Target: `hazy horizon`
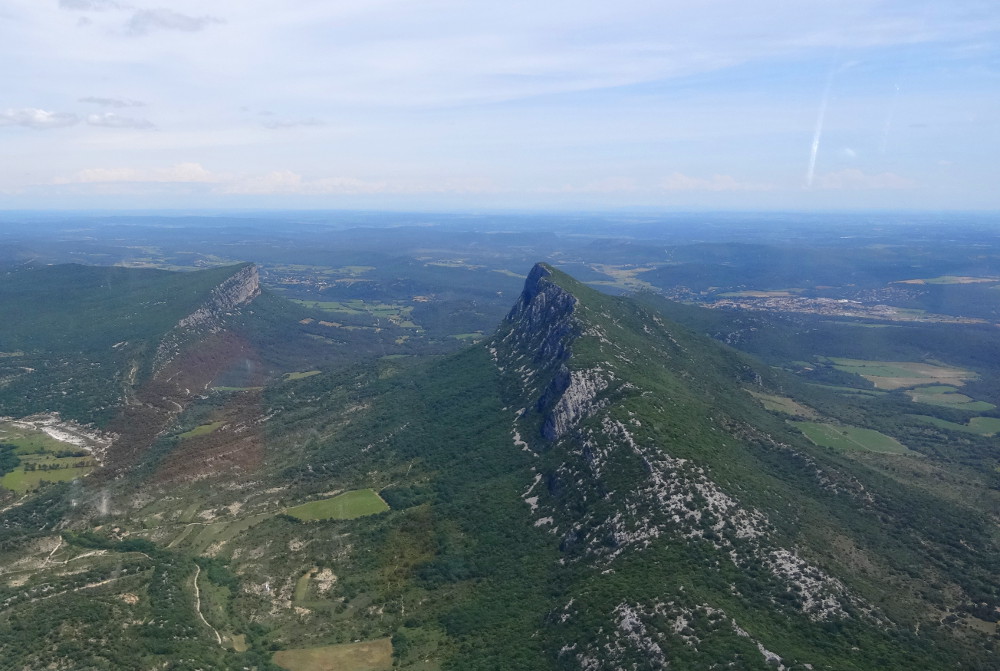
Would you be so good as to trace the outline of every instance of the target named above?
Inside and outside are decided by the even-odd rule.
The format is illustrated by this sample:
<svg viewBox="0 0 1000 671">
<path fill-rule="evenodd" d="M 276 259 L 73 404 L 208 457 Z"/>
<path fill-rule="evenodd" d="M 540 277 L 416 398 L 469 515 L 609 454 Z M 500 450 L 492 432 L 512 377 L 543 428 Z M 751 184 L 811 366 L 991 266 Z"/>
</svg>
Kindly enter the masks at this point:
<svg viewBox="0 0 1000 671">
<path fill-rule="evenodd" d="M 0 103 L 0 135 L 7 159 L 0 168 L 0 209 L 182 209 L 600 210 L 626 208 L 741 210 L 889 209 L 986 210 L 1000 208 L 995 155 L 999 147 L 1000 8 L 973 0 L 944 4 L 852 0 L 834 5 L 718 2 L 698 7 L 676 2 L 506 4 L 377 2 L 328 3 L 304 0 L 277 7 L 259 0 L 157 3 L 108 0 L 10 0 L 0 12 L 0 37 L 8 75 Z"/>
</svg>

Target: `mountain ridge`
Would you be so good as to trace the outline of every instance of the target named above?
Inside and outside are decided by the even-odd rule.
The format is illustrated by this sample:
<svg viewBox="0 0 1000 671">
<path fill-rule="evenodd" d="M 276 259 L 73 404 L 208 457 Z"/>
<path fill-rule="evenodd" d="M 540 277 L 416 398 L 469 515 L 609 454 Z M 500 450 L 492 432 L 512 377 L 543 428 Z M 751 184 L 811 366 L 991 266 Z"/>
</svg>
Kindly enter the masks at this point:
<svg viewBox="0 0 1000 671">
<path fill-rule="evenodd" d="M 817 446 L 751 394 L 799 393 L 790 377 L 670 321 L 648 304 L 598 293 L 548 265 L 538 264 L 496 334 L 451 356 L 418 361 L 382 358 L 218 394 L 195 394 L 119 472 L 114 477 L 52 488 L 3 516 L 0 544 L 0 624 L 18 625 L 9 636 L 0 625 L 0 650 L 28 669 L 72 652 L 44 639 L 49 615 L 29 599 L 52 592 L 52 606 L 86 603 L 81 587 L 116 614 L 107 623 L 74 621 L 89 654 L 104 654 L 87 640 L 138 646 L 146 669 L 183 658 L 216 668 L 268 667 L 271 652 L 390 639 L 396 668 L 622 671 L 671 668 L 830 669 L 990 668 L 992 639 L 955 625 L 972 604 L 990 604 L 995 550 L 989 519 L 975 508 L 907 487 L 843 453 Z M 286 514 L 295 505 L 362 488 L 379 492 L 391 509 L 368 517 L 301 522 Z M 175 385 L 188 383 L 167 366 L 161 386 L 143 391 L 162 413 Z M 201 323 L 202 344 L 237 336 Z M 215 365 L 206 351 L 187 362 L 203 376 Z M 920 464 L 913 455 L 873 455 L 896 464 Z M 117 563 L 129 567 L 128 578 L 105 585 Z M 86 572 L 86 580 L 61 573 L 70 561 Z M 141 623 L 111 631 L 103 626 L 122 621 Z M 32 567 L 9 575 L 2 566 Z"/>
</svg>

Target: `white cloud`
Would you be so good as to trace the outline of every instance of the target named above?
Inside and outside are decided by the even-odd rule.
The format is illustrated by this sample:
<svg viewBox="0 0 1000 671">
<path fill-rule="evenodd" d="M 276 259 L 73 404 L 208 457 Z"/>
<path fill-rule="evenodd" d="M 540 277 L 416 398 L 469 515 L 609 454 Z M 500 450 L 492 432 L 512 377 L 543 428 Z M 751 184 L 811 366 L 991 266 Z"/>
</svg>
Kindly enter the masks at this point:
<svg viewBox="0 0 1000 671">
<path fill-rule="evenodd" d="M 708 178 L 691 177 L 678 172 L 674 172 L 662 180 L 659 184 L 660 189 L 667 191 L 710 191 L 714 192 L 733 191 L 762 191 L 771 190 L 773 186 L 766 184 L 740 181 L 728 175 L 715 174 Z"/>
<path fill-rule="evenodd" d="M 103 97 L 88 96 L 88 97 L 79 98 L 78 102 L 94 104 L 107 107 L 119 108 L 134 107 L 140 107 L 145 106 L 145 103 L 135 100 Z"/>
<path fill-rule="evenodd" d="M 80 171 L 70 177 L 58 178 L 53 183 L 60 184 L 91 184 L 114 183 L 216 183 L 224 180 L 225 176 L 214 173 L 206 169 L 198 163 L 181 163 L 167 168 L 151 169 L 121 168 L 91 168 Z"/>
<path fill-rule="evenodd" d="M 20 126 L 35 129 L 50 129 L 70 126 L 78 123 L 79 119 L 76 115 L 71 113 L 53 112 L 35 108 L 24 108 L 20 109 L 8 109 L 0 114 L 0 126 Z"/>
<path fill-rule="evenodd" d="M 292 194 L 305 195 L 328 194 L 367 194 L 385 192 L 387 185 L 383 182 L 373 182 L 350 178 L 326 178 L 306 181 L 301 175 L 291 171 L 283 171 L 274 171 L 263 176 L 242 179 L 218 188 L 218 192 L 228 194 L 260 195 L 269 194 Z"/>
<path fill-rule="evenodd" d="M 859 169 L 851 168 L 817 176 L 814 182 L 815 188 L 831 190 L 885 190 L 908 189 L 915 187 L 915 183 L 911 180 L 890 172 L 875 174 L 868 174 Z"/>
<path fill-rule="evenodd" d="M 61 9 L 75 11 L 101 11 L 121 8 L 120 4 L 113 0 L 59 0 L 59 6 Z"/>
<path fill-rule="evenodd" d="M 123 117 L 109 111 L 108 113 L 88 115 L 86 119 L 88 125 L 111 128 L 151 129 L 156 127 L 151 122 L 145 119 L 127 117 Z"/>
<path fill-rule="evenodd" d="M 469 194 L 498 193 L 497 187 L 488 180 L 474 177 L 448 178 L 430 181 L 410 180 L 387 181 L 362 179 L 351 177 L 329 177 L 305 180 L 300 174 L 287 170 L 272 172 L 262 176 L 243 177 L 215 188 L 215 193 L 245 195 L 332 195 L 399 194 L 415 195 L 424 194 Z"/>
<path fill-rule="evenodd" d="M 139 10 L 131 17 L 126 26 L 127 33 L 134 35 L 144 35 L 154 30 L 169 30 L 187 32 L 197 32 L 213 24 L 224 23 L 221 19 L 209 16 L 191 16 L 179 13 L 169 9 Z"/>
<path fill-rule="evenodd" d="M 270 129 L 283 129 L 299 127 L 316 127 L 326 125 L 322 120 L 312 118 L 297 120 L 268 120 L 263 123 L 263 127 Z M 266 115 L 262 111 L 261 115 Z"/>
<path fill-rule="evenodd" d="M 634 180 L 623 177 L 612 177 L 594 181 L 581 185 L 575 185 L 567 184 L 560 187 L 543 187 L 535 189 L 535 193 L 554 194 L 597 194 L 630 193 L 640 190 Z"/>
</svg>

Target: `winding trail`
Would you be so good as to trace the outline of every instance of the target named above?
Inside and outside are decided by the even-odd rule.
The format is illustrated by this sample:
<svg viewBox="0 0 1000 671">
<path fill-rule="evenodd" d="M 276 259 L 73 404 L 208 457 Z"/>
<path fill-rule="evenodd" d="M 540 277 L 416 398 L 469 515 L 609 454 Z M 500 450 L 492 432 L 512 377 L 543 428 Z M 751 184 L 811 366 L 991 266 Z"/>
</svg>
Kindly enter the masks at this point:
<svg viewBox="0 0 1000 671">
<path fill-rule="evenodd" d="M 222 639 L 219 633 L 206 619 L 203 615 L 200 606 L 200 591 L 198 585 L 198 578 L 200 574 L 200 565 L 196 565 L 196 572 L 194 578 L 194 587 L 196 611 L 199 617 L 204 624 L 213 631 L 219 645 L 223 644 Z"/>
</svg>

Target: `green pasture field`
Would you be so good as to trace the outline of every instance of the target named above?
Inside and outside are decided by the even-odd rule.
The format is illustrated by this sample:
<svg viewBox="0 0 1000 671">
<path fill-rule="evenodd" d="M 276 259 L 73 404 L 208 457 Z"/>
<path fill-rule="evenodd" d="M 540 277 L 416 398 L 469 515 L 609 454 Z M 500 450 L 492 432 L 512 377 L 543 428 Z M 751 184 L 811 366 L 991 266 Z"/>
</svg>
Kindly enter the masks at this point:
<svg viewBox="0 0 1000 671">
<path fill-rule="evenodd" d="M 384 317 L 395 316 L 407 316 L 412 312 L 413 306 L 405 306 L 396 304 L 375 302 L 369 303 L 359 299 L 340 301 L 319 301 L 299 299 L 294 299 L 294 302 L 309 308 L 330 312 L 360 315 L 367 314 Z"/>
<path fill-rule="evenodd" d="M 68 467 L 42 471 L 24 471 L 22 465 L 15 470 L 4 475 L 0 480 L 0 486 L 18 493 L 24 493 L 38 488 L 42 482 L 55 482 L 70 481 L 88 474 L 92 470 L 92 466 L 78 467 Z M 70 461 L 78 462 L 85 458 L 69 458 Z"/>
<path fill-rule="evenodd" d="M 391 638 L 377 640 L 346 644 L 286 650 L 275 653 L 273 659 L 274 663 L 290 671 L 387 671 L 393 667 Z"/>
<path fill-rule="evenodd" d="M 748 392 L 758 400 L 759 400 L 766 409 L 773 412 L 778 412 L 794 416 L 813 418 L 818 415 L 815 411 L 798 403 L 791 398 L 771 395 L 753 391 Z"/>
<path fill-rule="evenodd" d="M 56 452 L 69 449 L 79 449 L 72 445 L 55 439 L 42 431 L 18 427 L 10 422 L 1 422 L 0 427 L 0 442 L 11 444 L 17 447 L 15 453 L 19 455 L 36 454 L 47 452 Z"/>
<path fill-rule="evenodd" d="M 969 420 L 968 424 L 960 424 L 934 417 L 923 415 L 911 415 L 916 419 L 922 422 L 928 423 L 937 426 L 941 428 L 984 436 L 993 436 L 1000 432 L 1000 419 L 991 417 L 975 417 Z"/>
<path fill-rule="evenodd" d="M 364 489 L 346 492 L 333 498 L 309 502 L 286 510 L 287 514 L 303 521 L 314 521 L 332 519 L 351 519 L 383 512 L 389 510 L 389 506 L 373 489 Z"/>
<path fill-rule="evenodd" d="M 957 388 L 943 385 L 934 385 L 923 387 L 919 387 L 906 392 L 914 402 L 953 408 L 975 412 L 986 412 L 994 409 L 995 405 L 982 401 L 977 401 L 966 395 L 957 392 Z"/>
<path fill-rule="evenodd" d="M 861 376 L 870 381 L 878 388 L 888 390 L 900 389 L 933 383 L 957 385 L 963 384 L 965 380 L 976 379 L 975 373 L 959 368 L 936 363 L 893 361 L 889 362 L 831 357 L 825 360 L 832 363 L 836 369 Z"/>
<path fill-rule="evenodd" d="M 225 422 L 219 421 L 209 423 L 200 425 L 179 435 L 179 437 L 183 439 L 187 438 L 191 438 L 212 433 L 222 426 Z"/>
<path fill-rule="evenodd" d="M 310 370 L 312 371 L 295 372 L 285 373 L 285 380 L 295 380 L 307 378 L 315 375 L 320 374 L 321 371 L 317 370 Z"/>
<path fill-rule="evenodd" d="M 56 454 L 67 451 L 85 451 L 78 446 L 57 440 L 42 431 L 15 426 L 9 422 L 1 422 L 0 427 L 0 442 L 16 446 L 14 453 L 20 458 L 21 464 L 12 471 L 3 475 L 0 479 L 0 486 L 21 494 L 37 489 L 43 481 L 48 482 L 70 481 L 88 474 L 93 470 L 94 460 L 90 455 L 57 457 Z M 36 466 L 37 470 L 25 470 L 30 465 Z M 76 466 L 82 462 L 87 465 Z M 46 470 L 39 468 L 45 466 Z"/>
<path fill-rule="evenodd" d="M 872 389 L 862 389 L 833 385 L 813 383 L 808 383 L 810 386 L 818 388 L 831 390 L 846 395 L 860 395 L 877 397 L 885 394 L 888 392 Z"/>
<path fill-rule="evenodd" d="M 815 422 L 805 422 L 797 421 L 791 423 L 798 428 L 814 443 L 820 446 L 841 450 L 854 451 L 860 450 L 884 453 L 905 454 L 911 451 L 893 438 L 874 430 L 844 425 L 837 425 Z"/>
</svg>

